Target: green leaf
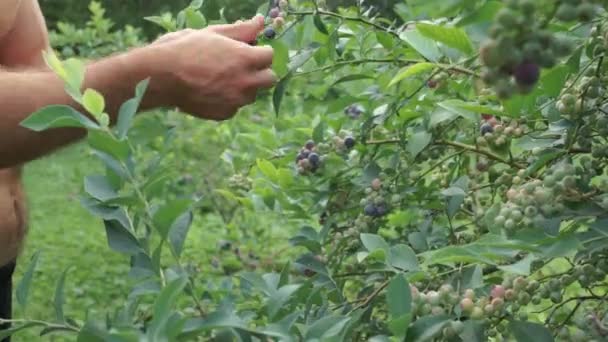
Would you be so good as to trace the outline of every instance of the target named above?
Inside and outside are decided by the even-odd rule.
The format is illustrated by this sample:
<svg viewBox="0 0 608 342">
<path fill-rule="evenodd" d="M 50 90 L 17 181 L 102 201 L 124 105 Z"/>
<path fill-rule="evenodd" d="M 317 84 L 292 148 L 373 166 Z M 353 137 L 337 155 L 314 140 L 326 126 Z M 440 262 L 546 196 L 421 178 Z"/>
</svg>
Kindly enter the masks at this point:
<svg viewBox="0 0 608 342">
<path fill-rule="evenodd" d="M 309 326 L 304 337 L 304 341 L 322 340 L 339 335 L 346 325 L 350 320 L 350 317 L 334 316 L 327 316 L 320 319 Z"/>
<path fill-rule="evenodd" d="M 362 242 L 364 246 L 368 251 L 372 252 L 376 250 L 383 250 L 388 252 L 389 246 L 383 238 L 378 235 L 365 233 L 362 233 L 360 236 Z"/>
<path fill-rule="evenodd" d="M 388 262 L 391 266 L 403 271 L 414 271 L 419 270 L 419 266 L 417 258 L 415 252 L 408 246 L 404 244 L 399 244 L 397 245 L 391 246 L 389 251 Z"/>
<path fill-rule="evenodd" d="M 28 300 L 29 293 L 31 285 L 35 270 L 38 264 L 40 256 L 40 251 L 35 252 L 30 260 L 30 262 L 22 278 L 17 287 L 16 292 L 16 297 L 17 301 L 22 308 L 24 312 L 26 311 Z"/>
<path fill-rule="evenodd" d="M 540 342 L 553 342 L 554 339 L 551 333 L 547 328 L 542 325 L 530 322 L 516 321 L 514 320 L 509 323 L 509 331 L 514 335 L 515 339 L 519 342 L 527 342 L 531 341 Z"/>
<path fill-rule="evenodd" d="M 21 122 L 21 126 L 37 132 L 39 132 L 54 128 L 74 127 L 92 129 L 100 129 L 99 125 L 91 120 L 87 117 L 69 106 L 61 105 L 52 105 L 43 108 L 38 111 L 31 114 L 28 118 Z"/>
<path fill-rule="evenodd" d="M 116 126 L 117 135 L 119 139 L 124 139 L 132 125 L 134 117 L 135 117 L 144 95 L 146 92 L 149 85 L 149 78 L 140 82 L 136 87 L 135 93 L 135 97 L 129 100 L 122 104 L 119 111 L 118 118 Z"/>
<path fill-rule="evenodd" d="M 422 35 L 419 31 L 415 30 L 408 30 L 400 34 L 400 38 L 410 45 L 414 49 L 422 56 L 426 59 L 433 62 L 438 62 L 442 54 L 439 49 L 436 43 L 432 40 Z"/>
<path fill-rule="evenodd" d="M 426 316 L 416 320 L 414 324 L 409 328 L 407 333 L 406 342 L 424 342 L 431 341 L 441 333 L 444 326 L 450 322 L 450 317 L 443 315 L 437 316 Z"/>
<path fill-rule="evenodd" d="M 274 52 L 273 59 L 272 68 L 276 75 L 283 77 L 288 74 L 289 70 L 288 66 L 289 60 L 289 49 L 287 45 L 281 40 L 274 40 L 270 43 Z"/>
<path fill-rule="evenodd" d="M 411 66 L 408 66 L 400 70 L 394 78 L 390 82 L 388 86 L 389 87 L 393 86 L 398 83 L 405 79 L 434 69 L 436 66 L 435 64 L 426 62 L 420 62 L 422 63 L 417 63 Z"/>
<path fill-rule="evenodd" d="M 82 103 L 85 109 L 90 113 L 97 117 L 103 113 L 105 109 L 105 102 L 104 97 L 100 93 L 93 89 L 86 89 L 83 95 Z"/>
<path fill-rule="evenodd" d="M 87 138 L 87 143 L 94 149 L 106 153 L 113 157 L 118 161 L 126 161 L 130 155 L 130 151 L 129 144 L 125 141 L 120 140 L 116 140 L 112 135 L 104 131 L 98 131 L 89 131 Z"/>
<path fill-rule="evenodd" d="M 567 65 L 563 64 L 555 67 L 545 72 L 542 76 L 540 80 L 540 84 L 545 93 L 543 93 L 547 96 L 552 97 L 559 95 L 565 83 L 567 78 L 570 73 L 570 69 Z"/>
<path fill-rule="evenodd" d="M 105 202 L 117 198 L 118 194 L 111 183 L 105 176 L 99 175 L 91 175 L 84 178 L 84 188 L 87 194 L 96 199 L 102 202 Z"/>
<path fill-rule="evenodd" d="M 178 298 L 182 293 L 188 282 L 187 277 L 181 277 L 172 281 L 164 288 L 156 299 L 154 306 L 154 317 L 150 324 L 148 334 L 153 342 L 154 341 L 160 340 L 156 337 L 164 335 L 168 324 L 173 313 L 172 309 L 176 304 Z"/>
<path fill-rule="evenodd" d="M 189 199 L 178 199 L 170 202 L 161 207 L 154 213 L 153 218 L 154 227 L 159 233 L 162 238 L 166 239 L 172 227 L 176 220 L 188 210 L 192 203 Z"/>
<path fill-rule="evenodd" d="M 191 211 L 187 211 L 187 212 L 179 216 L 173 223 L 170 229 L 168 238 L 171 245 L 175 253 L 179 257 L 183 251 L 184 244 L 186 240 L 188 234 L 193 221 L 193 214 Z"/>
<path fill-rule="evenodd" d="M 473 50 L 472 44 L 465 31 L 459 28 L 434 25 L 425 23 L 417 23 L 416 28 L 422 35 L 444 44 L 447 46 L 457 49 L 467 54 L 471 54 Z"/>
<path fill-rule="evenodd" d="M 278 172 L 274 165 L 269 161 L 264 159 L 258 159 L 256 163 L 257 166 L 260 171 L 267 177 L 272 181 L 276 181 L 277 180 Z"/>
<path fill-rule="evenodd" d="M 80 331 L 78 335 L 77 342 L 105 342 L 109 341 L 109 333 L 101 326 L 102 325 L 92 321 L 87 321 L 83 328 Z"/>
<path fill-rule="evenodd" d="M 387 293 L 386 297 L 389 313 L 391 317 L 389 325 L 393 334 L 402 338 L 405 336 L 411 319 L 411 305 L 412 301 L 410 285 L 402 274 L 398 274 L 390 282 L 387 288 Z"/>
<path fill-rule="evenodd" d="M 323 21 L 320 15 L 319 14 L 315 14 L 313 19 L 315 27 L 322 33 L 326 35 L 330 34 L 329 33 L 326 26 Z"/>
<path fill-rule="evenodd" d="M 525 258 L 511 265 L 507 265 L 499 266 L 500 269 L 506 272 L 515 274 L 524 275 L 526 276 L 530 274 L 531 263 L 536 259 L 533 254 L 528 254 Z"/>
<path fill-rule="evenodd" d="M 414 158 L 427 147 L 430 143 L 432 139 L 432 135 L 426 131 L 420 131 L 413 134 L 410 138 L 407 146 L 407 150 Z"/>
<path fill-rule="evenodd" d="M 186 25 L 187 28 L 196 29 L 201 29 L 206 27 L 207 25 L 207 21 L 204 15 L 199 11 L 194 8 L 187 8 L 184 13 L 185 13 L 185 17 Z"/>
<path fill-rule="evenodd" d="M 29 322 L 24 324 L 13 327 L 9 329 L 4 330 L 0 330 L 0 341 L 22 330 L 25 330 L 33 327 L 40 326 L 44 326 L 44 323 L 33 322 Z"/>
<path fill-rule="evenodd" d="M 110 248 L 118 252 L 130 255 L 135 255 L 141 252 L 141 248 L 137 239 L 134 234 L 122 225 L 119 221 L 113 220 L 105 220 L 104 223 L 105 228 L 108 242 Z"/>
<path fill-rule="evenodd" d="M 65 322 L 65 317 L 63 307 L 64 307 L 65 299 L 64 289 L 65 285 L 65 280 L 68 270 L 69 272 L 69 267 L 63 271 L 57 283 L 55 291 L 54 302 L 54 307 L 56 315 L 57 322 Z"/>
<path fill-rule="evenodd" d="M 283 307 L 283 306 L 291 297 L 301 286 L 300 284 L 290 284 L 282 287 L 272 294 L 267 303 L 269 319 L 274 320 L 275 317 Z"/>
<path fill-rule="evenodd" d="M 289 73 L 281 79 L 276 86 L 274 90 L 273 97 L 273 104 L 276 115 L 278 117 L 280 110 L 281 105 L 286 89 L 287 85 L 289 82 L 291 78 L 291 73 Z"/>
</svg>

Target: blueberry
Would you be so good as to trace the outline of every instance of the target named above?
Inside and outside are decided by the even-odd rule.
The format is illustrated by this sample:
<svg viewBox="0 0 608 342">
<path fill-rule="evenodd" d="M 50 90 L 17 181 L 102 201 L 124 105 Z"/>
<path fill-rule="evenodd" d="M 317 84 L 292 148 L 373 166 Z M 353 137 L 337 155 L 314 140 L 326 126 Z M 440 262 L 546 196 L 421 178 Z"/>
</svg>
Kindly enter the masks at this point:
<svg viewBox="0 0 608 342">
<path fill-rule="evenodd" d="M 311 152 L 310 149 L 302 149 L 300 153 L 306 158 L 308 158 L 308 156 L 309 156 Z"/>
<path fill-rule="evenodd" d="M 538 81 L 540 74 L 540 69 L 537 64 L 528 62 L 524 62 L 516 67 L 514 71 L 514 76 L 519 86 L 528 86 L 526 87 L 532 86 Z"/>
<path fill-rule="evenodd" d="M 494 129 L 492 125 L 488 123 L 483 123 L 485 124 L 482 124 L 480 129 L 482 137 L 483 136 L 485 136 L 485 134 L 492 133 L 494 132 Z"/>
<path fill-rule="evenodd" d="M 302 160 L 307 158 L 307 156 L 302 153 L 300 153 L 297 155 L 296 162 L 298 162 Z"/>
<path fill-rule="evenodd" d="M 366 216 L 370 216 L 375 217 L 377 214 L 377 208 L 372 204 L 368 204 L 364 209 L 364 213 Z"/>
<path fill-rule="evenodd" d="M 384 205 L 380 205 L 376 207 L 376 216 L 379 217 L 385 216 L 388 212 L 388 210 L 386 206 Z"/>
<path fill-rule="evenodd" d="M 312 166 L 316 168 L 319 165 L 320 161 L 320 156 L 316 153 L 312 152 L 314 153 L 310 153 L 310 156 L 309 154 L 308 159 Z"/>
<path fill-rule="evenodd" d="M 280 9 L 276 7 L 273 7 L 269 12 L 269 17 L 274 19 L 278 17 L 280 13 Z"/>
<path fill-rule="evenodd" d="M 222 240 L 218 242 L 218 248 L 221 250 L 230 250 L 232 247 L 232 243 L 228 241 Z"/>
<path fill-rule="evenodd" d="M 276 36 L 276 32 L 273 27 L 267 27 L 264 31 L 264 36 L 269 39 L 274 39 Z"/>
<path fill-rule="evenodd" d="M 312 140 L 310 140 L 306 142 L 305 147 L 306 149 L 311 150 L 315 147 L 315 142 Z"/>
<path fill-rule="evenodd" d="M 349 136 L 345 138 L 344 143 L 345 145 L 348 149 L 352 149 L 355 145 L 355 139 L 351 136 Z"/>
</svg>

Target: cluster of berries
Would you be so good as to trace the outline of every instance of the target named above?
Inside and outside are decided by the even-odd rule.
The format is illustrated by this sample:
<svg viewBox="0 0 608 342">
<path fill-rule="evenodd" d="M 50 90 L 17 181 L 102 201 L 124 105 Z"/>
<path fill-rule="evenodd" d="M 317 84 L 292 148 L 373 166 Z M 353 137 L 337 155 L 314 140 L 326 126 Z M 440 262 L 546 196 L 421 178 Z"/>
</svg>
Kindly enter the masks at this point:
<svg viewBox="0 0 608 342">
<path fill-rule="evenodd" d="M 348 152 L 354 148 L 356 144 L 356 140 L 350 132 L 343 130 L 342 129 L 339 133 L 332 138 L 333 147 L 336 152 L 340 154 L 343 154 Z"/>
<path fill-rule="evenodd" d="M 252 182 L 250 178 L 244 175 L 239 173 L 234 175 L 230 177 L 228 181 L 228 185 L 231 189 L 236 190 L 241 190 L 246 192 L 250 190 L 252 186 Z"/>
<path fill-rule="evenodd" d="M 586 0 L 560 0 L 556 11 L 555 16 L 558 20 L 564 21 L 568 21 L 579 20 L 585 22 L 592 20 L 598 12 L 598 9 L 594 3 L 594 1 Z"/>
<path fill-rule="evenodd" d="M 303 174 L 314 173 L 321 167 L 324 157 L 320 153 L 315 142 L 311 140 L 309 140 L 300 151 L 297 156 L 295 161 L 297 166 L 298 173 Z"/>
<path fill-rule="evenodd" d="M 520 170 L 516 176 L 512 178 L 512 182 L 513 186 L 506 192 L 507 201 L 500 210 L 499 214 L 495 217 L 494 222 L 497 226 L 506 229 L 509 233 L 520 227 L 527 227 L 538 226 L 544 221 L 546 217 L 553 217 L 562 213 L 565 209 L 562 201 L 568 198 L 577 188 L 577 179 L 576 170 L 573 165 L 565 163 L 560 163 L 552 167 L 546 174 L 543 181 L 536 179 L 523 184 L 525 170 Z"/>
<path fill-rule="evenodd" d="M 561 114 L 565 117 L 572 120 L 578 119 L 596 105 L 599 98 L 604 92 L 600 79 L 594 75 L 594 69 L 589 68 L 586 72 L 586 76 L 582 77 L 580 81 L 575 86 L 571 83 L 566 84 L 556 104 L 556 107 Z"/>
<path fill-rule="evenodd" d="M 555 38 L 552 32 L 542 27 L 540 23 L 535 20 L 534 15 L 536 8 L 536 0 L 510 0 L 507 5 L 496 14 L 495 21 L 490 29 L 490 39 L 482 45 L 479 52 L 481 61 L 485 67 L 482 76 L 484 82 L 494 88 L 498 97 L 504 99 L 511 97 L 517 88 L 521 94 L 530 92 L 539 79 L 541 67 L 549 68 L 555 65 L 558 57 L 567 56 L 571 50 L 570 42 Z"/>
<path fill-rule="evenodd" d="M 494 116 L 484 116 L 484 119 L 480 126 L 480 135 L 477 139 L 477 144 L 480 146 L 489 146 L 493 148 L 500 148 L 508 145 L 508 144 L 512 139 L 521 137 L 525 133 L 524 128 L 518 121 L 512 120 L 509 122 L 499 122 Z"/>
<path fill-rule="evenodd" d="M 382 217 L 388 214 L 389 210 L 389 204 L 386 198 L 388 195 L 387 191 L 383 187 L 382 182 L 379 178 L 375 178 L 371 183 L 370 187 L 366 188 L 365 191 L 366 197 L 361 200 L 361 205 L 363 208 L 363 212 L 365 216 L 371 217 L 375 218 Z"/>
<path fill-rule="evenodd" d="M 269 10 L 267 19 L 269 22 L 269 26 L 266 27 L 263 34 L 268 39 L 273 39 L 277 36 L 277 31 L 281 29 L 285 24 L 286 11 L 289 5 L 287 0 L 273 0 L 273 5 Z"/>
</svg>

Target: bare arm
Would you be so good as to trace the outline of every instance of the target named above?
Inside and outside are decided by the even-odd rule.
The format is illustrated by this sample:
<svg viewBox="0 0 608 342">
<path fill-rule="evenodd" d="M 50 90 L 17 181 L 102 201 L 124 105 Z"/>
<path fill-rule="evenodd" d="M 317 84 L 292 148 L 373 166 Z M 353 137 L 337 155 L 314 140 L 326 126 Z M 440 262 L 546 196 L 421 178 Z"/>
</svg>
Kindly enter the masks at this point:
<svg viewBox="0 0 608 342">
<path fill-rule="evenodd" d="M 20 123 L 32 113 L 41 108 L 53 104 L 76 105 L 64 91 L 63 81 L 49 71 L 13 72 L 0 72 L 0 103 L 2 119 L 0 123 L 0 169 L 20 165 L 49 153 L 60 147 L 76 141 L 84 136 L 84 131 L 77 129 L 58 129 L 37 133 L 21 127 Z M 116 113 L 120 105 L 129 98 L 133 96 L 134 89 L 137 83 L 151 75 L 150 71 L 145 69 L 147 65 L 154 65 L 155 61 L 142 51 L 138 50 L 125 54 L 98 61 L 88 66 L 85 87 L 95 89 L 101 92 L 106 98 L 109 113 Z M 155 98 L 163 101 L 159 94 L 150 94 L 149 98 Z M 147 101 L 148 107 L 155 105 L 152 101 Z"/>
<path fill-rule="evenodd" d="M 258 89 L 271 87 L 276 81 L 271 69 L 273 53 L 271 47 L 251 47 L 246 42 L 252 41 L 264 27 L 263 18 L 256 18 L 246 22 L 230 25 L 220 25 L 201 30 L 190 30 L 173 34 L 171 39 L 91 63 L 87 67 L 84 88 L 93 88 L 102 93 L 106 99 L 108 111 L 114 121 L 119 107 L 123 102 L 132 97 L 137 83 L 147 78 L 151 79 L 150 86 L 143 103 L 143 109 L 147 109 L 165 106 L 179 107 L 184 111 L 200 118 L 215 120 L 224 120 L 233 116 L 240 107 L 254 101 Z M 49 105 L 62 104 L 76 106 L 64 91 L 63 83 L 56 75 L 45 69 L 37 71 L 0 71 L 0 169 L 14 167 L 40 157 L 84 137 L 85 131 L 77 129 L 55 129 L 37 134 L 18 125 L 33 112 Z M 31 51 L 32 61 L 36 59 L 46 47 L 41 39 L 37 49 L 35 42 L 21 51 Z M 14 58 L 16 50 L 10 53 L 6 46 L 0 46 L 0 58 Z M 31 54 L 25 53 L 12 60 L 22 60 Z M 35 12 L 40 10 L 36 7 L 31 7 Z"/>
</svg>

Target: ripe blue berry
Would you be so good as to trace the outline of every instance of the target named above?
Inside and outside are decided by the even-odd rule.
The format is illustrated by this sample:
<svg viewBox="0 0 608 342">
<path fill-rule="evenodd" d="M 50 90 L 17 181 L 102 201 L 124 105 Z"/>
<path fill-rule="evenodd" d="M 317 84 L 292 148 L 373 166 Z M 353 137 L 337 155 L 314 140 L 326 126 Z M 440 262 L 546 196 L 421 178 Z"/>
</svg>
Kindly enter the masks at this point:
<svg viewBox="0 0 608 342">
<path fill-rule="evenodd" d="M 388 210 L 386 206 L 384 205 L 378 205 L 376 208 L 376 215 L 377 217 L 381 217 L 387 214 Z"/>
<path fill-rule="evenodd" d="M 537 64 L 528 62 L 524 62 L 516 67 L 514 71 L 514 76 L 519 86 L 531 86 L 535 84 L 538 80 L 540 75 L 540 69 Z"/>
<path fill-rule="evenodd" d="M 269 39 L 274 39 L 276 36 L 276 32 L 273 27 L 267 27 L 264 31 L 264 36 Z"/>
<path fill-rule="evenodd" d="M 345 138 L 344 143 L 345 145 L 348 149 L 352 149 L 355 145 L 355 139 L 351 136 L 349 136 Z"/>
<path fill-rule="evenodd" d="M 309 162 L 310 162 L 313 167 L 317 167 L 318 166 L 320 162 L 320 158 L 318 154 L 313 152 L 308 157 Z"/>
<path fill-rule="evenodd" d="M 310 140 L 306 142 L 305 147 L 306 149 L 311 150 L 315 147 L 315 142 L 311 140 Z"/>
<path fill-rule="evenodd" d="M 368 204 L 364 209 L 364 214 L 368 216 L 372 216 L 373 217 L 377 215 L 377 211 L 375 206 L 372 204 Z"/>
<path fill-rule="evenodd" d="M 480 129 L 482 137 L 483 136 L 486 134 L 495 132 L 494 131 L 494 129 L 492 125 L 488 123 L 483 123 L 485 124 L 482 124 Z"/>
</svg>

